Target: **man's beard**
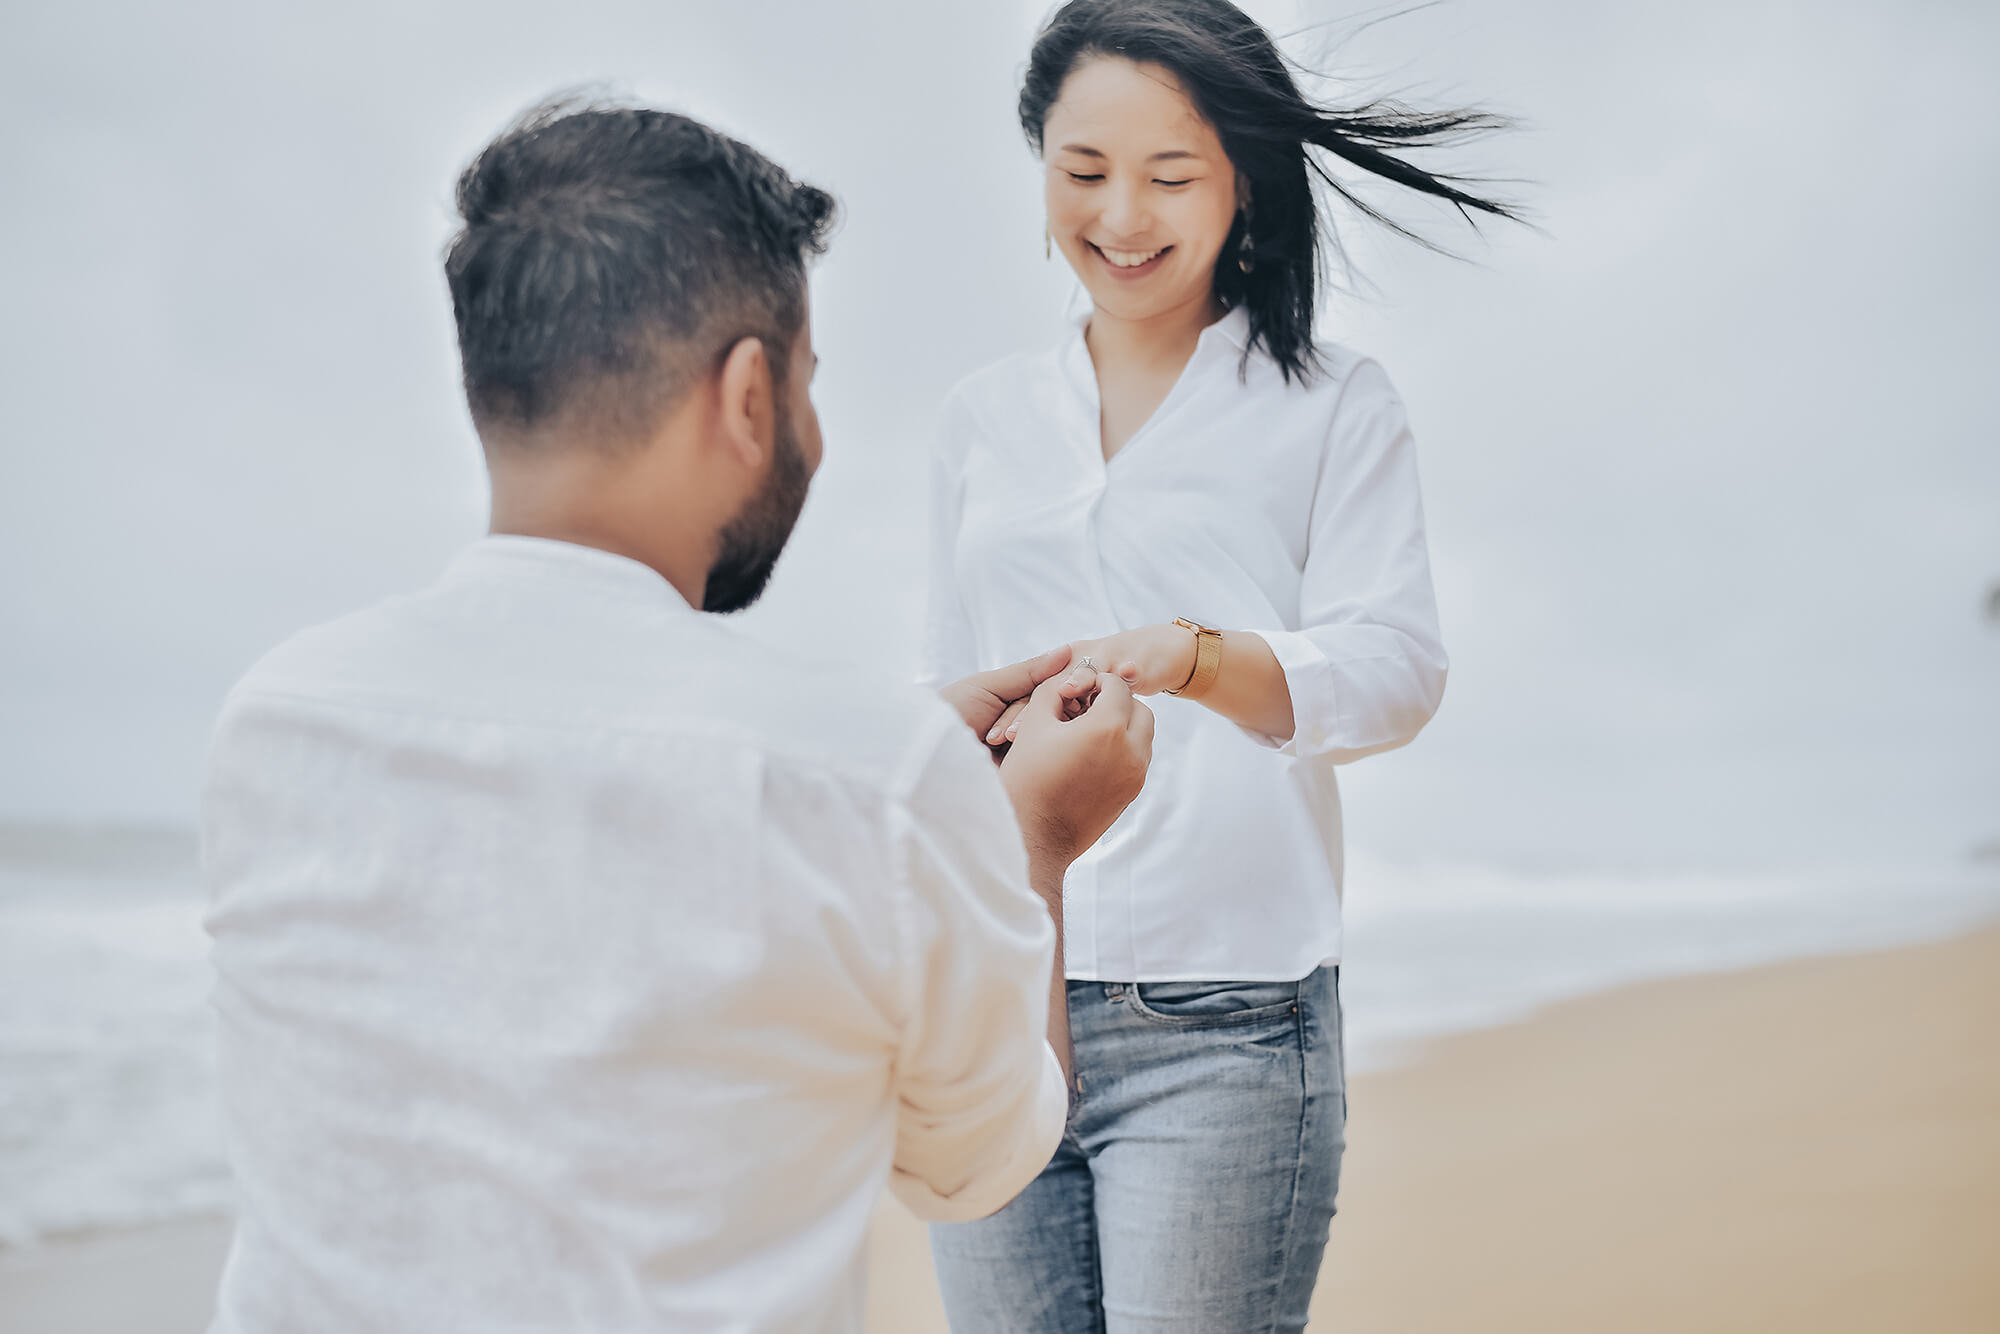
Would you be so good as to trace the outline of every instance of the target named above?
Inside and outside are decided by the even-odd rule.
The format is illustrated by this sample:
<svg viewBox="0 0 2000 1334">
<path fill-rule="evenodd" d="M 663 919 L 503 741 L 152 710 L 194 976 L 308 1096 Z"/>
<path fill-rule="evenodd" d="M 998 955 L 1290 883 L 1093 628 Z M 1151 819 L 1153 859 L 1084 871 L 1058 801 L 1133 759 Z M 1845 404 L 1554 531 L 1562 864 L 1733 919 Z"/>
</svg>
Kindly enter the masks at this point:
<svg viewBox="0 0 2000 1334">
<path fill-rule="evenodd" d="M 773 464 L 763 486 L 720 534 L 718 555 L 705 584 L 703 611 L 731 614 L 751 606 L 761 596 L 798 519 L 807 494 L 810 477 L 787 411 L 781 410 L 775 423 Z"/>
</svg>

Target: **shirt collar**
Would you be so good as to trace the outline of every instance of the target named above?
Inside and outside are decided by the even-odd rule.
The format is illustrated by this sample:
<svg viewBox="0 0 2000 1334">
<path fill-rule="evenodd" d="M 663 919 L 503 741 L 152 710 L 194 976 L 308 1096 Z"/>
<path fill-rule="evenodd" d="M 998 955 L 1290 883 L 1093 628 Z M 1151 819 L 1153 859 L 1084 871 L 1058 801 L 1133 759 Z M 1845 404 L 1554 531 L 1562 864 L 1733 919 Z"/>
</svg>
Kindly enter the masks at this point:
<svg viewBox="0 0 2000 1334">
<path fill-rule="evenodd" d="M 1233 307 L 1218 321 L 1204 330 L 1203 337 L 1213 336 L 1225 340 L 1240 351 L 1248 350 L 1250 339 L 1249 321 L 1246 307 L 1240 303 Z"/>
<path fill-rule="evenodd" d="M 1240 352 L 1249 350 L 1250 332 L 1247 310 L 1243 304 L 1239 303 L 1224 314 L 1222 318 L 1204 329 L 1197 343 L 1197 347 L 1213 339 L 1225 340 Z M 1074 336 L 1080 341 L 1095 309 L 1087 291 L 1079 285 L 1071 296 L 1066 316 L 1074 331 Z"/>
<path fill-rule="evenodd" d="M 588 588 L 615 596 L 681 610 L 693 609 L 671 582 L 646 564 L 602 549 L 558 540 L 516 535 L 488 535 L 463 548 L 447 567 L 444 578 L 448 582 L 499 580 L 556 580 L 571 588 Z"/>
</svg>

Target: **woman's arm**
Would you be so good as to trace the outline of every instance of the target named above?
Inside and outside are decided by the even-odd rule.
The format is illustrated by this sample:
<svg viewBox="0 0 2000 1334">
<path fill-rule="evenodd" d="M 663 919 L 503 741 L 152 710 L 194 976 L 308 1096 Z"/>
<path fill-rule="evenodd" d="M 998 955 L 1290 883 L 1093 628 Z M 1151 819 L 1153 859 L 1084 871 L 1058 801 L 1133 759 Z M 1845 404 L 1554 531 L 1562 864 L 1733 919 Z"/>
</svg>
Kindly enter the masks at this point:
<svg viewBox="0 0 2000 1334">
<path fill-rule="evenodd" d="M 1248 631 L 1223 631 L 1221 667 L 1210 688 L 1196 701 L 1247 730 L 1282 741 L 1291 737 L 1294 727 L 1292 697 L 1285 673 L 1270 645 L 1259 633 Z M 1179 689 L 1189 683 L 1197 663 L 1196 633 L 1174 622 L 1123 632 L 1094 641 L 1082 641 L 1071 646 L 1073 664 L 1089 656 L 1095 669 L 1122 676 L 1137 694 L 1148 695 Z M 1093 670 L 1074 666 L 1064 686 L 1065 695 L 1077 697 L 1092 689 Z"/>
<path fill-rule="evenodd" d="M 1302 573 L 1297 627 L 1259 630 L 1284 672 L 1293 702 L 1295 725 L 1290 737 L 1268 733 L 1258 739 L 1289 754 L 1345 763 L 1405 745 L 1428 723 L 1441 702 L 1447 674 L 1430 571 L 1415 447 L 1402 402 L 1379 364 L 1363 360 L 1349 373 L 1330 427 L 1311 513 L 1307 556 Z"/>
<path fill-rule="evenodd" d="M 1352 371 L 1330 429 L 1310 517 L 1308 553 L 1301 575 L 1297 628 L 1225 630 L 1219 675 L 1198 702 L 1243 728 L 1261 743 L 1300 756 L 1321 755 L 1341 764 L 1405 744 L 1425 725 L 1441 701 L 1447 667 L 1437 625 L 1413 443 L 1400 400 L 1379 366 L 1365 361 Z M 1147 626 L 1072 645 L 1076 660 L 1091 656 L 1095 668 L 1122 675 L 1140 695 L 1175 689 L 1187 681 L 1195 663 L 1195 635 L 1175 623 Z M 1073 690 L 1080 695 L 1090 688 L 1073 664 Z"/>
</svg>

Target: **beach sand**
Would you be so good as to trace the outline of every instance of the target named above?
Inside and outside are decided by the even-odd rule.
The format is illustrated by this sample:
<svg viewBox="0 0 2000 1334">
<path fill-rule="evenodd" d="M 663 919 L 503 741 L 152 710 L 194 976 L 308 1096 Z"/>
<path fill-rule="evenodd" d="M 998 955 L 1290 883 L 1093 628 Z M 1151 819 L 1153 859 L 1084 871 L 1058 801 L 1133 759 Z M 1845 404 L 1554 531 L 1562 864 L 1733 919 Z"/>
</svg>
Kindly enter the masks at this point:
<svg viewBox="0 0 2000 1334">
<path fill-rule="evenodd" d="M 1966 1331 L 2000 1331 L 2000 929 L 1938 944 L 1644 984 L 1563 1003 L 1519 1025 L 1447 1038 L 1424 1047 L 1408 1068 L 1355 1079 L 1341 1207 L 1315 1307 L 1314 1330 L 1358 1334 L 1547 1331 Z M 0 1260 L 0 1334 L 190 1334 L 201 1329 L 227 1230 L 207 1222 L 115 1235 Z M 929 1334 L 945 1330 L 920 1224 L 886 1203 L 874 1228 L 870 1334 Z"/>
</svg>

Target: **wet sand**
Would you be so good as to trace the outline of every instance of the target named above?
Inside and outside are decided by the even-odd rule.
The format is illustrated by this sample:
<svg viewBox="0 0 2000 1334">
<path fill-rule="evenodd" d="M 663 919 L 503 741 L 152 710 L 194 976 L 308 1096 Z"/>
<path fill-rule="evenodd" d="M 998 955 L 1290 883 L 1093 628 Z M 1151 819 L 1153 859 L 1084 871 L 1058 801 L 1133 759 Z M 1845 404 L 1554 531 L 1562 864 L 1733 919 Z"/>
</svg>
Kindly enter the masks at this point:
<svg viewBox="0 0 2000 1334">
<path fill-rule="evenodd" d="M 1315 1309 L 1314 1330 L 1350 1334 L 1595 1331 L 1915 1331 L 1989 1334 L 2000 1327 L 2000 928 L 1937 944 L 1650 983 L 1566 1002 L 1520 1024 L 1431 1043 L 1408 1068 L 1356 1078 L 1341 1204 Z M 193 1334 L 203 1328 L 227 1228 L 210 1221 L 53 1245 L 0 1260 L 0 1334 Z M 921 1226 L 887 1203 L 875 1223 L 868 1330 L 873 1334 L 931 1334 L 945 1330 Z"/>
</svg>

